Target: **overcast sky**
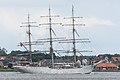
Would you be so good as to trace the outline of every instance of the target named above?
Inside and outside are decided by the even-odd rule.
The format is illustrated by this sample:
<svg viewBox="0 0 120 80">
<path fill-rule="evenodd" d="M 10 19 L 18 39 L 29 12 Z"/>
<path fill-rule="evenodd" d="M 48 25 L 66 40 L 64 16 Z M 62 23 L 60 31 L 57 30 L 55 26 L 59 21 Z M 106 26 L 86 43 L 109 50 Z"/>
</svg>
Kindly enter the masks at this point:
<svg viewBox="0 0 120 80">
<path fill-rule="evenodd" d="M 17 46 L 19 42 L 21 42 L 27 40 L 27 37 L 26 32 L 27 28 L 22 28 L 19 26 L 23 25 L 22 22 L 26 22 L 27 20 L 27 14 L 30 13 L 30 20 L 38 23 L 34 25 L 37 25 L 41 23 L 44 23 L 45 19 L 41 19 L 40 16 L 43 15 L 48 15 L 48 9 L 50 5 L 52 13 L 53 14 L 61 15 L 59 19 L 52 20 L 54 21 L 59 22 L 71 22 L 69 21 L 65 21 L 61 18 L 68 16 L 71 16 L 71 9 L 72 5 L 74 5 L 75 13 L 76 16 L 80 16 L 84 18 L 76 21 L 76 23 L 84 23 L 87 25 L 84 27 L 81 26 L 77 27 L 76 25 L 76 28 L 81 38 L 88 38 L 91 40 L 91 44 L 89 44 L 87 45 L 91 47 L 88 49 L 92 49 L 93 51 L 94 52 L 90 54 L 108 53 L 120 53 L 120 9 L 119 11 L 120 5 L 120 0 L 0 0 L 0 46 L 6 48 L 8 51 L 9 52 L 12 50 L 24 50 L 24 49 Z M 46 29 L 49 29 L 47 28 L 40 27 L 38 28 L 32 28 L 32 36 L 33 40 L 40 38 L 43 38 L 43 36 L 46 36 Z M 62 27 L 58 26 L 57 28 L 55 27 L 53 28 L 58 36 L 64 35 L 67 36 L 68 32 L 71 32 L 71 28 L 67 27 Z M 66 31 L 66 35 L 65 33 Z"/>
</svg>

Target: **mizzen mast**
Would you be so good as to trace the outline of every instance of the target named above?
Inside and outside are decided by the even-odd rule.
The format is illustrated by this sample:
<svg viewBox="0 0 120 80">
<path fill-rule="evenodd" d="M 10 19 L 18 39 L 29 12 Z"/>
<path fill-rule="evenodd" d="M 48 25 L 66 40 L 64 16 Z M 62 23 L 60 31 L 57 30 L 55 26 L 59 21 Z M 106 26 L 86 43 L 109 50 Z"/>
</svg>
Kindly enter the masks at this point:
<svg viewBox="0 0 120 80">
<path fill-rule="evenodd" d="M 72 20 L 72 24 L 65 24 L 62 26 L 72 26 L 72 34 L 73 32 L 72 36 L 72 40 L 73 48 L 74 58 L 74 62 L 75 64 L 77 60 L 76 57 L 76 41 L 75 32 L 79 37 L 79 35 L 76 30 L 75 27 L 76 25 L 79 26 L 80 25 L 81 26 L 85 26 L 85 24 L 79 24 L 75 24 L 75 18 L 84 18 L 82 17 L 75 17 L 74 14 L 74 6 L 72 4 L 72 17 L 63 18 L 66 19 L 71 19 Z M 86 39 L 85 38 L 85 40 L 86 40 Z"/>
</svg>

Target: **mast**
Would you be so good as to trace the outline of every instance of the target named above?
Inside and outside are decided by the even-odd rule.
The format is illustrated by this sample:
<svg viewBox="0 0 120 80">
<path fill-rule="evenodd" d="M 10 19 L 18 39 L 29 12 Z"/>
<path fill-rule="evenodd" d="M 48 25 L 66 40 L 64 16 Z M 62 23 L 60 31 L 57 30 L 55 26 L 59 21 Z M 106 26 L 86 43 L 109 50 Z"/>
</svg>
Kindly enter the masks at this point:
<svg viewBox="0 0 120 80">
<path fill-rule="evenodd" d="M 74 6 L 72 6 L 72 22 L 73 30 L 72 28 L 73 34 L 73 47 L 74 59 L 75 64 L 76 62 L 76 50 L 75 37 L 75 29 L 74 20 L 75 22 L 74 17 Z"/>
<path fill-rule="evenodd" d="M 28 18 L 27 22 L 21 23 L 24 24 L 28 24 L 25 26 L 19 26 L 22 27 L 28 27 L 28 32 L 27 30 L 28 38 L 28 42 L 24 42 L 22 43 L 21 41 L 20 45 L 24 47 L 28 52 L 29 54 L 29 59 L 31 63 L 32 61 L 32 45 L 37 45 L 35 43 L 33 44 L 31 41 L 31 27 L 39 27 L 37 26 L 31 25 L 31 23 L 37 23 L 35 22 L 30 22 L 30 14 L 28 12 L 28 17 L 26 18 Z M 28 45 L 28 49 L 24 46 L 27 45 Z"/>
<path fill-rule="evenodd" d="M 72 17 L 68 17 L 63 19 L 71 19 L 72 20 L 72 23 L 71 24 L 65 24 L 63 26 L 72 26 L 72 39 L 70 41 L 72 40 L 72 42 L 69 42 L 73 44 L 73 48 L 72 48 L 73 50 L 72 51 L 74 55 L 74 63 L 76 63 L 77 59 L 76 59 L 76 37 L 75 37 L 75 32 L 78 35 L 79 38 L 79 34 L 77 33 L 77 30 L 75 29 L 75 26 L 77 25 L 78 26 L 80 25 L 80 26 L 85 26 L 85 24 L 75 24 L 75 20 L 76 18 L 83 18 L 83 17 L 76 17 L 74 16 L 74 6 L 72 5 Z M 77 41 L 80 40 L 80 39 L 77 39 Z M 86 40 L 86 39 L 83 39 L 83 40 Z M 81 39 L 82 40 L 82 39 Z M 81 41 L 82 42 L 82 41 Z"/>
<path fill-rule="evenodd" d="M 28 43 L 29 47 L 29 51 L 30 57 L 30 62 L 32 62 L 32 54 L 31 41 L 31 33 L 30 24 L 29 17 L 29 13 L 28 16 L 28 35 L 29 43 L 28 41 L 29 45 Z"/>
<path fill-rule="evenodd" d="M 49 51 L 51 56 L 52 62 L 51 61 L 52 65 L 52 68 L 54 68 L 54 59 L 53 46 L 53 40 L 52 33 L 53 31 L 54 35 L 56 35 L 53 29 L 52 30 L 52 25 L 62 24 L 60 23 L 52 23 L 52 17 L 60 17 L 58 16 L 60 15 L 54 15 L 52 16 L 51 14 L 51 10 L 49 6 L 49 15 L 47 16 L 40 16 L 43 17 L 48 17 L 49 21 L 49 23 L 39 24 L 42 25 L 49 25 L 49 34 L 50 34 L 48 39 L 50 40 L 48 41 L 50 45 Z"/>
<path fill-rule="evenodd" d="M 50 38 L 50 53 L 52 57 L 52 68 L 54 68 L 54 60 L 53 49 L 53 45 L 52 41 L 53 43 L 52 38 L 52 33 L 51 20 L 51 16 L 50 7 L 49 10 L 49 26 Z"/>
</svg>

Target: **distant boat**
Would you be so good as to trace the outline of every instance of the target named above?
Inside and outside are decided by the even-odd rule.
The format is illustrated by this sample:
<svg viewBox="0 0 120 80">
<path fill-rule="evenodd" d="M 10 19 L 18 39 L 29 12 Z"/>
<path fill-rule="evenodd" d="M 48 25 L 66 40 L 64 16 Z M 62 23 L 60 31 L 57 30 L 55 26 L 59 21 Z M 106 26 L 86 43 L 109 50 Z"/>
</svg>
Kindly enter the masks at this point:
<svg viewBox="0 0 120 80">
<path fill-rule="evenodd" d="M 51 74 L 73 74 L 75 73 L 80 74 L 84 74 L 91 73 L 93 69 L 93 66 L 91 65 L 86 65 L 88 64 L 81 65 L 81 63 L 78 59 L 78 62 L 76 59 L 76 55 L 75 42 L 76 38 L 75 40 L 75 30 L 74 26 L 75 26 L 74 22 L 74 18 L 77 18 L 73 16 L 75 15 L 74 14 L 73 12 L 74 8 L 72 6 L 72 18 L 71 16 L 73 23 L 72 22 L 73 30 L 73 37 L 72 41 L 73 45 L 74 49 L 73 47 L 74 59 L 74 63 L 58 63 L 54 63 L 54 59 L 53 52 L 52 41 L 53 37 L 52 39 L 52 33 L 51 20 L 50 7 L 49 10 L 49 17 L 48 15 L 49 19 L 49 23 L 50 29 L 49 27 L 50 31 L 49 29 L 50 33 L 50 39 L 49 37 L 50 46 L 50 51 L 49 51 L 52 56 L 52 61 L 51 59 L 52 63 L 50 64 L 52 64 L 51 68 L 47 67 L 41 67 L 43 66 L 38 67 L 28 66 L 15 66 L 15 69 L 20 72 L 27 73 L 36 73 Z M 29 50 L 30 48 L 29 52 L 31 53 L 31 44 L 30 37 L 29 38 Z M 87 63 L 87 61 L 85 60 L 83 60 L 83 63 Z M 57 68 L 55 66 L 56 64 L 58 65 Z M 28 16 L 28 20 L 29 22 L 29 18 Z M 78 64 L 77 65 L 77 66 L 74 65 Z M 30 36 L 30 34 L 28 35 Z"/>
</svg>

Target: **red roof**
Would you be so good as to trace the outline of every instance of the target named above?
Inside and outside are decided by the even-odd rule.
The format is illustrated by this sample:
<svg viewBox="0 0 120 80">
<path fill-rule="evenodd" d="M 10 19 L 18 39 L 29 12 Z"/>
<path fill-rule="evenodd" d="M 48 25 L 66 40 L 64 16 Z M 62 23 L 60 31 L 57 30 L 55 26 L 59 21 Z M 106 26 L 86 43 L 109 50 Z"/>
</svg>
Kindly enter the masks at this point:
<svg viewBox="0 0 120 80">
<path fill-rule="evenodd" d="M 97 64 L 96 67 L 117 67 L 117 65 L 112 63 L 99 63 L 101 64 Z"/>
</svg>

